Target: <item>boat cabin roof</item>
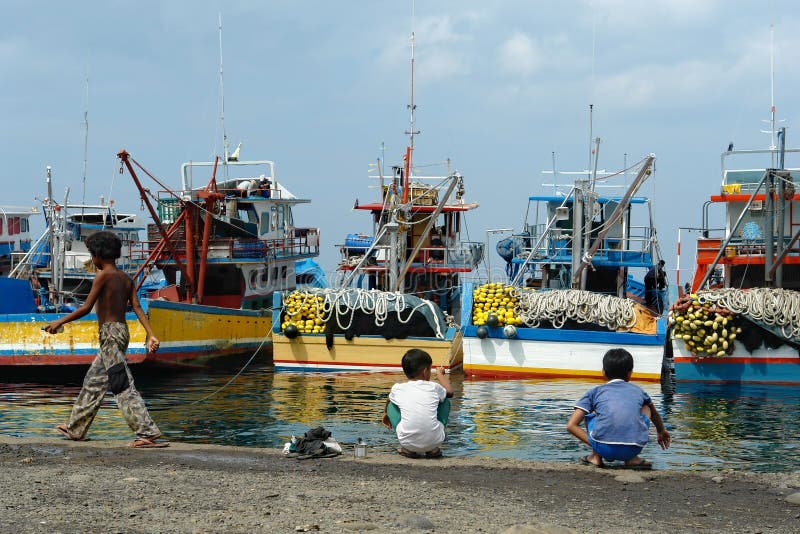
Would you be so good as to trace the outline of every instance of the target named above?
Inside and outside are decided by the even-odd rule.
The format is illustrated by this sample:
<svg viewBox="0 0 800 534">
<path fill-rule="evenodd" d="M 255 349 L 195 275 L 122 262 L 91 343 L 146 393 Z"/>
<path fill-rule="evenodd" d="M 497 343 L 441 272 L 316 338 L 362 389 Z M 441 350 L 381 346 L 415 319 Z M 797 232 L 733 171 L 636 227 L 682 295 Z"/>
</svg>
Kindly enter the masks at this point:
<svg viewBox="0 0 800 534">
<path fill-rule="evenodd" d="M 723 184 L 758 184 L 761 180 L 766 170 L 762 168 L 763 169 L 730 170 L 725 170 L 724 175 Z M 796 169 L 785 169 L 791 173 L 792 181 L 800 181 L 800 170 Z"/>
<path fill-rule="evenodd" d="M 0 206 L 0 217 L 6 217 L 11 216 L 20 217 L 28 217 L 39 213 L 35 208 L 30 208 L 10 206 Z"/>
</svg>

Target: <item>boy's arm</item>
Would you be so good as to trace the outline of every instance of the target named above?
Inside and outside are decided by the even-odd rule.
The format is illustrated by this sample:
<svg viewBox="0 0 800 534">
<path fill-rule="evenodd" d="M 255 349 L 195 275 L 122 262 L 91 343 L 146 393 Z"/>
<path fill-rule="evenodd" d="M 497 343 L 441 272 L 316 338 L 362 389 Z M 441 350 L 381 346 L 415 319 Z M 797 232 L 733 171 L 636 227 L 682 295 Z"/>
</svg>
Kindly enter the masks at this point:
<svg viewBox="0 0 800 534">
<path fill-rule="evenodd" d="M 454 394 L 450 381 L 449 375 L 445 371 L 445 367 L 441 366 L 437 368 L 437 379 L 442 386 L 446 391 L 446 398 L 453 398 Z"/>
<path fill-rule="evenodd" d="M 147 340 L 146 342 L 147 348 L 150 353 L 154 353 L 158 350 L 160 343 L 154 334 L 148 319 L 139 302 L 136 292 L 136 284 L 133 283 L 130 298 L 131 306 L 139 321 L 145 329 L 147 336 Z"/>
<path fill-rule="evenodd" d="M 654 425 L 657 431 L 657 441 L 661 448 L 665 450 L 668 449 L 671 443 L 671 434 L 667 431 L 659 413 L 651 401 L 649 404 L 650 412 L 650 418 Z"/>
<path fill-rule="evenodd" d="M 93 281 L 92 286 L 88 295 L 84 302 L 79 308 L 59 319 L 52 321 L 43 329 L 50 334 L 55 334 L 60 329 L 62 325 L 80 318 L 91 312 L 100 294 L 106 279 L 106 275 L 101 270 L 95 277 Z"/>
<path fill-rule="evenodd" d="M 580 426 L 580 424 L 584 419 L 586 415 L 584 411 L 578 408 L 575 408 L 573 413 L 567 423 L 567 430 L 578 439 L 588 445 L 589 445 L 588 435 L 585 429 Z"/>
</svg>

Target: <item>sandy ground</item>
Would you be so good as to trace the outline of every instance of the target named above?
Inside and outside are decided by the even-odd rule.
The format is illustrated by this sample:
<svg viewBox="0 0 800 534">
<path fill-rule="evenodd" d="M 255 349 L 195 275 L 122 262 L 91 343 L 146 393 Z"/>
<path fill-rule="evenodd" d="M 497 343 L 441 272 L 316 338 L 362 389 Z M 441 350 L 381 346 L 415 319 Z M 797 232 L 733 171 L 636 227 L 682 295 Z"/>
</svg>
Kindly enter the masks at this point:
<svg viewBox="0 0 800 534">
<path fill-rule="evenodd" d="M 118 441 L 70 442 L 58 439 L 0 437 L 0 531 L 5 532 L 365 532 L 573 532 L 798 532 L 800 528 L 800 471 L 789 474 L 761 474 L 730 472 L 638 472 L 594 468 L 578 465 L 475 458 L 446 458 L 439 460 L 413 460 L 386 454 L 355 460 L 350 453 L 336 458 L 298 461 L 273 450 L 174 443 L 167 449 L 133 450 Z"/>
</svg>

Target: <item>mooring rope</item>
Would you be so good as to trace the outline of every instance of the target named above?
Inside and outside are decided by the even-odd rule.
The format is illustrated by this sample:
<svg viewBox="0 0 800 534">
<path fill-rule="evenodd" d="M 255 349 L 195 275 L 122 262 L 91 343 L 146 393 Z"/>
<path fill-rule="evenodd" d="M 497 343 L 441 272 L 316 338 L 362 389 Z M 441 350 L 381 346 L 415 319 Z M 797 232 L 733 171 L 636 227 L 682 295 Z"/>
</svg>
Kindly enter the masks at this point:
<svg viewBox="0 0 800 534">
<path fill-rule="evenodd" d="M 542 321 L 548 321 L 556 328 L 562 328 L 567 320 L 571 319 L 581 323 L 594 323 L 613 330 L 630 330 L 637 321 L 633 301 L 614 296 L 576 289 L 541 291 L 524 291 L 516 288 L 512 291 L 519 301 L 514 313 L 529 327 L 538 327 Z"/>
</svg>

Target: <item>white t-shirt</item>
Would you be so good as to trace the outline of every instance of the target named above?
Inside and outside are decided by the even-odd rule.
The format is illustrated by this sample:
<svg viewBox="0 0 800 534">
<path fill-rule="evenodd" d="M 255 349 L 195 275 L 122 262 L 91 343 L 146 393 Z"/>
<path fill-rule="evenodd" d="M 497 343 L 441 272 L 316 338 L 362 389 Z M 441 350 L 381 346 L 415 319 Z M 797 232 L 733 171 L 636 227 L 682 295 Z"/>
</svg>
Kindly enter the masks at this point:
<svg viewBox="0 0 800 534">
<path fill-rule="evenodd" d="M 401 415 L 401 422 L 396 426 L 396 431 L 400 445 L 410 451 L 421 453 L 433 450 L 445 440 L 445 429 L 441 422 L 437 420 L 437 411 L 439 403 L 445 399 L 447 394 L 445 389 L 437 382 L 421 380 L 412 380 L 405 383 L 394 384 L 389 395 L 389 400 L 400 408 Z"/>
</svg>

